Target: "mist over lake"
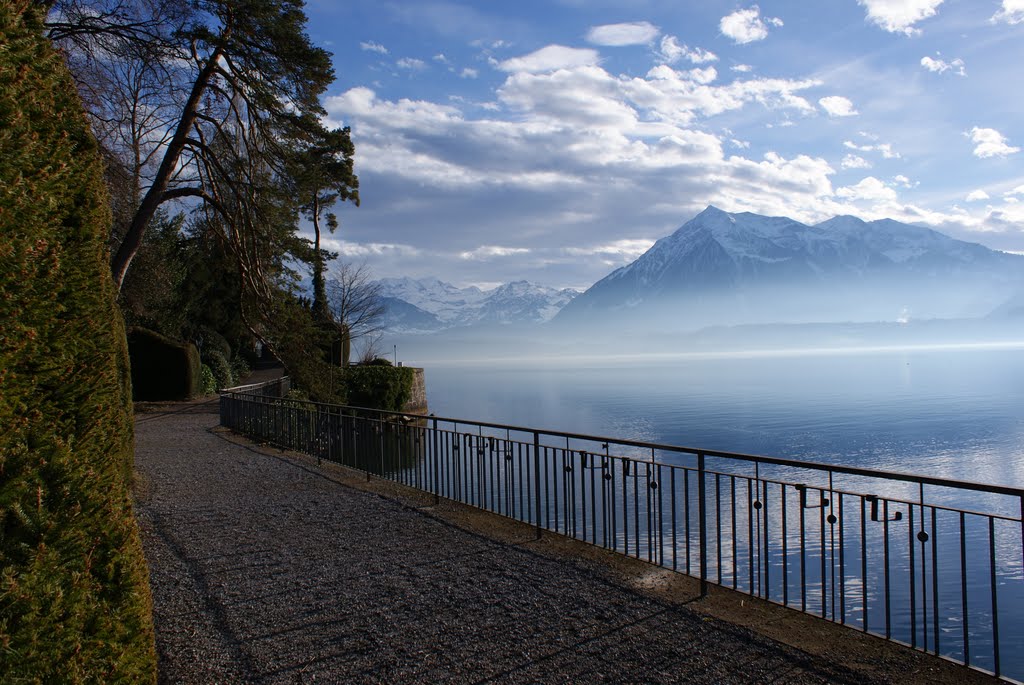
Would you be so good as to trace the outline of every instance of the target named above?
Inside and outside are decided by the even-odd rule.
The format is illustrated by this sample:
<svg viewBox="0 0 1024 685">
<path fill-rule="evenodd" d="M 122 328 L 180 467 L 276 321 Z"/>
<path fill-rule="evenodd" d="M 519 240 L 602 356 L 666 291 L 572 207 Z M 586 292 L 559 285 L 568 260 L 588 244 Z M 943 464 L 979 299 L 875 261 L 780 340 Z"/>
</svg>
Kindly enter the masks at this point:
<svg viewBox="0 0 1024 685">
<path fill-rule="evenodd" d="M 1007 343 L 927 348 L 773 352 L 768 354 L 723 354 L 537 358 L 498 361 L 417 359 L 409 362 L 425 366 L 430 412 L 445 416 L 696 447 L 841 464 L 1019 486 L 1024 483 L 1024 344 Z M 417 343 L 410 339 L 401 348 L 406 355 L 416 355 Z"/>
</svg>

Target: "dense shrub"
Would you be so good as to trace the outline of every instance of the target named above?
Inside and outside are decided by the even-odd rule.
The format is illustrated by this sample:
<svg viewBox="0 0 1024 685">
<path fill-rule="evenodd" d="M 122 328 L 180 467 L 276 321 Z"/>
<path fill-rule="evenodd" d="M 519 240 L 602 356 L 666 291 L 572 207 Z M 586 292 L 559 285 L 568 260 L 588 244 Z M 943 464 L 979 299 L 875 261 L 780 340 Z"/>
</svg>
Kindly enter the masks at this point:
<svg viewBox="0 0 1024 685">
<path fill-rule="evenodd" d="M 284 400 L 294 400 L 300 402 L 306 402 L 310 401 L 308 394 L 303 390 L 296 388 L 290 388 L 286 394 Z"/>
<path fill-rule="evenodd" d="M 213 350 L 204 353 L 203 358 L 204 363 L 210 367 L 216 381 L 216 389 L 220 390 L 225 388 L 229 388 L 235 385 L 230 364 L 225 357 L 220 351 Z"/>
<path fill-rule="evenodd" d="M 130 380 L 123 322 L 116 307 L 106 245 L 110 221 L 97 146 L 84 121 L 74 85 L 62 61 L 43 37 L 42 12 L 46 3 L 0 0 L 0 319 L 0 680 L 6 683 L 153 683 L 156 663 L 147 574 L 129 492 L 133 449 Z"/>
<path fill-rule="evenodd" d="M 201 367 L 200 378 L 200 395 L 209 395 L 215 393 L 217 389 L 216 383 L 216 379 L 212 371 L 208 365 L 202 363 Z"/>
<path fill-rule="evenodd" d="M 377 357 L 364 364 L 370 366 L 392 366 L 392 362 L 385 358 Z"/>
<path fill-rule="evenodd" d="M 223 335 L 212 329 L 205 327 L 199 331 L 198 336 L 202 341 L 202 350 L 204 358 L 209 352 L 218 352 L 226 359 L 230 359 L 232 354 L 231 345 Z"/>
<path fill-rule="evenodd" d="M 344 377 L 347 393 L 347 403 L 352 406 L 379 409 L 390 411 L 401 411 L 410 397 L 414 373 L 411 368 L 395 367 L 388 365 L 365 365 L 350 367 L 345 371 Z"/>
<path fill-rule="evenodd" d="M 128 343 L 131 362 L 131 373 L 134 396 L 136 401 L 153 400 L 181 400 L 200 395 L 200 361 L 198 352 L 192 343 L 182 343 L 172 340 L 153 331 L 133 327 L 128 334 Z"/>
<path fill-rule="evenodd" d="M 236 384 L 243 382 L 251 373 L 251 369 L 249 364 L 245 357 L 238 353 L 231 362 L 231 369 L 233 378 Z"/>
</svg>

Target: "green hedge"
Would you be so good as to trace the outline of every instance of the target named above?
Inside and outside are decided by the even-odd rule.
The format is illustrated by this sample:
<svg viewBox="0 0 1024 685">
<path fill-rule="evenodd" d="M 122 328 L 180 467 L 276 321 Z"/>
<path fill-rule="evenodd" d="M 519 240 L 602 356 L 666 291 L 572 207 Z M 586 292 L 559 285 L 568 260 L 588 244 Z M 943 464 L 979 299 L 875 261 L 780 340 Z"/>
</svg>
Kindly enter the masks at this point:
<svg viewBox="0 0 1024 685">
<path fill-rule="evenodd" d="M 44 38 L 40 2 L 0 0 L 0 401 L 0 680 L 6 683 L 155 683 L 156 663 L 147 572 L 129 495 L 133 453 L 131 397 L 125 334 L 110 276 L 106 240 L 110 222 L 98 148 L 84 121 L 74 85 L 61 59 Z"/>
<path fill-rule="evenodd" d="M 211 350 L 203 353 L 203 361 L 211 370 L 215 378 L 217 391 L 218 390 L 235 386 L 231 364 L 219 350 Z"/>
<path fill-rule="evenodd" d="M 361 365 L 345 369 L 345 383 L 347 391 L 347 403 L 352 406 L 379 409 L 390 411 L 401 411 L 410 397 L 414 375 L 413 369 L 406 367 L 393 367 L 389 365 Z"/>
<path fill-rule="evenodd" d="M 200 395 L 204 396 L 214 394 L 217 389 L 216 379 L 210 367 L 205 364 L 201 364 L 200 381 Z"/>
</svg>

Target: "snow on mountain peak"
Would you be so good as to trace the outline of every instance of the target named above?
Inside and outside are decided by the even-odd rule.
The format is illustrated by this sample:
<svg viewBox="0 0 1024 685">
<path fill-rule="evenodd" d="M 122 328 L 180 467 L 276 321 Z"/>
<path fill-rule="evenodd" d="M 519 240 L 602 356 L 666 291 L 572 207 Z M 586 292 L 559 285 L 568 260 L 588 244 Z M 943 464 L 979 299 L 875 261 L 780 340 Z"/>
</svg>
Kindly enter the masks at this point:
<svg viewBox="0 0 1024 685">
<path fill-rule="evenodd" d="M 433 315 L 446 327 L 471 325 L 479 323 L 538 323 L 548 321 L 569 301 L 580 293 L 571 289 L 559 290 L 521 280 L 513 281 L 485 291 L 475 286 L 460 288 L 433 277 L 414 279 L 406 277 L 380 279 L 381 296 L 405 302 Z"/>
<path fill-rule="evenodd" d="M 818 317 L 842 317 L 875 316 L 892 308 L 893 299 L 904 305 L 911 299 L 930 316 L 961 316 L 978 311 L 1011 286 L 1024 282 L 1023 258 L 1010 256 L 924 228 L 887 219 L 867 222 L 852 216 L 840 216 L 811 226 L 786 217 L 768 217 L 746 212 L 732 214 L 710 206 L 672 233 L 661 239 L 634 262 L 611 273 L 569 304 L 559 317 L 566 321 L 594 316 L 596 312 L 673 312 L 672 316 L 698 311 L 706 320 L 731 321 L 786 311 L 786 316 L 810 316 L 807 311 L 797 311 L 801 303 L 812 302 Z"/>
</svg>

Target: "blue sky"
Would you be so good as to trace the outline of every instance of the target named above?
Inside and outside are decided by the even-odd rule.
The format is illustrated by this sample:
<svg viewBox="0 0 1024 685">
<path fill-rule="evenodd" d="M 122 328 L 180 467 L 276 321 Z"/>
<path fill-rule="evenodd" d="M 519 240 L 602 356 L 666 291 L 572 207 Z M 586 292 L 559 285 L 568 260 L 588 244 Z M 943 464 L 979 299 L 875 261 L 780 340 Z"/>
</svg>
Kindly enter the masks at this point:
<svg viewBox="0 0 1024 685">
<path fill-rule="evenodd" d="M 363 206 L 338 208 L 341 227 L 329 244 L 351 261 L 366 262 L 377 276 L 436 276 L 460 285 L 492 285 L 521 278 L 552 286 L 584 288 L 641 253 L 708 205 L 816 222 L 840 214 L 915 222 L 998 249 L 1024 250 L 1024 0 L 857 0 L 732 2 L 660 0 L 551 0 L 489 1 L 309 0 L 310 36 L 333 53 L 337 78 L 324 100 L 331 124 L 352 126 Z"/>
</svg>

